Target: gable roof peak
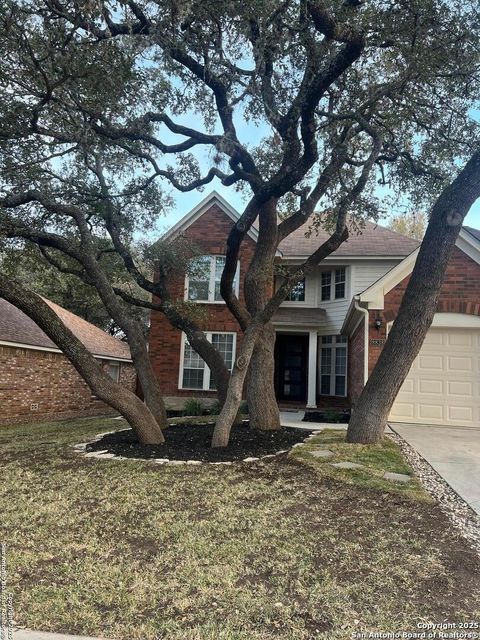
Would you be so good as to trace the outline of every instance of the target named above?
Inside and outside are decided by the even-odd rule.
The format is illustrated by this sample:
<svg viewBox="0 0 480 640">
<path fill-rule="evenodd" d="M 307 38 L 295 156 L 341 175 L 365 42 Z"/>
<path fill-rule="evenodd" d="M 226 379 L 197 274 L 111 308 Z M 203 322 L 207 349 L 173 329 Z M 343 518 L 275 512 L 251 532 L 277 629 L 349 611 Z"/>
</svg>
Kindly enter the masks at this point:
<svg viewBox="0 0 480 640">
<path fill-rule="evenodd" d="M 213 190 L 194 207 L 188 212 L 174 225 L 163 235 L 164 239 L 172 238 L 186 230 L 190 225 L 198 219 L 215 204 L 235 223 L 238 221 L 241 215 L 222 195 L 215 190 Z M 258 231 L 252 226 L 247 234 L 256 242 L 258 238 Z"/>
</svg>

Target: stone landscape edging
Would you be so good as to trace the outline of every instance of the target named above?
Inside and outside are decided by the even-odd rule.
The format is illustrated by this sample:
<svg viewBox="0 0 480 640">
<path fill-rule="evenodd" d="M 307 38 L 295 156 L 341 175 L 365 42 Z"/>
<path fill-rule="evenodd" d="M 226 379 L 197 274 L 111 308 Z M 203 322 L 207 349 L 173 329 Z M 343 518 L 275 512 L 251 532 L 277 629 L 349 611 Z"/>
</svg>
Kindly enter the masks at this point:
<svg viewBox="0 0 480 640">
<path fill-rule="evenodd" d="M 93 458 L 97 459 L 123 461 L 127 460 L 131 461 L 148 462 L 161 465 L 165 465 L 169 464 L 172 466 L 186 465 L 191 466 L 206 465 L 231 465 L 241 463 L 251 463 L 273 458 L 281 455 L 287 453 L 294 448 L 305 445 L 311 439 L 322 432 L 322 430 L 314 430 L 300 442 L 293 445 L 288 449 L 278 451 L 272 454 L 256 457 L 247 457 L 243 460 L 225 461 L 215 461 L 215 462 L 196 460 L 178 460 L 166 458 L 139 458 L 120 456 L 109 452 L 106 450 L 86 452 L 87 445 L 100 441 L 104 436 L 118 432 L 115 430 L 99 433 L 92 439 L 87 442 L 71 445 L 75 452 L 86 458 Z M 173 423 L 168 426 L 176 426 Z M 212 422 L 207 424 L 215 424 Z"/>
</svg>

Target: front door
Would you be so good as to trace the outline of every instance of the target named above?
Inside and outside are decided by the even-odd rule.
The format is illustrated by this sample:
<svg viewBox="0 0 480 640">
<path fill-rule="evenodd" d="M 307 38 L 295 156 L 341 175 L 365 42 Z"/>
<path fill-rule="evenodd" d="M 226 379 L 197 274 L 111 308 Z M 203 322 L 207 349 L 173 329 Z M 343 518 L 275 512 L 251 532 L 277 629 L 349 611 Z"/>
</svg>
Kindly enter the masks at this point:
<svg viewBox="0 0 480 640">
<path fill-rule="evenodd" d="M 278 400 L 306 401 L 307 373 L 308 345 L 308 336 L 302 335 L 287 335 L 277 334 L 275 349 L 276 351 L 276 385 Z"/>
</svg>

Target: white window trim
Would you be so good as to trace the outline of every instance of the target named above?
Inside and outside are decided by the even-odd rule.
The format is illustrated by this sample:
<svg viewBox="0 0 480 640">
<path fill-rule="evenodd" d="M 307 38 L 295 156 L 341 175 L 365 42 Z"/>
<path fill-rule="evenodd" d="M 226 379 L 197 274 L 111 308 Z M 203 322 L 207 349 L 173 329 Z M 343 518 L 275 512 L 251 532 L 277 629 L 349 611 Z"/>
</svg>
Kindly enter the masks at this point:
<svg viewBox="0 0 480 640">
<path fill-rule="evenodd" d="M 219 300 L 214 300 L 215 290 L 215 260 L 217 257 L 224 258 L 224 255 L 216 254 L 204 254 L 204 256 L 197 256 L 200 257 L 210 257 L 210 266 L 209 289 L 209 296 L 208 300 L 189 300 L 189 278 L 188 273 L 185 278 L 184 301 L 193 302 L 199 304 L 226 304 L 223 299 Z M 240 261 L 237 262 L 237 267 L 234 279 L 234 290 L 237 297 L 239 296 Z"/>
<path fill-rule="evenodd" d="M 343 398 L 347 397 L 348 393 L 348 365 L 349 359 L 348 340 L 344 342 L 338 343 L 336 341 L 337 336 L 332 336 L 335 340 L 335 342 L 323 344 L 322 341 L 323 336 L 319 335 L 318 352 L 319 352 L 318 371 L 318 387 L 320 396 Z M 331 392 L 335 390 L 335 382 L 336 374 L 335 370 L 336 366 L 336 348 L 346 348 L 345 375 L 345 392 L 342 396 Z M 321 382 L 322 374 L 321 367 L 322 349 L 327 348 L 331 349 L 330 389 L 330 393 L 324 395 L 321 391 Z"/>
<path fill-rule="evenodd" d="M 345 265 L 338 265 L 328 269 L 323 269 L 319 271 L 319 294 L 318 292 L 319 300 L 319 305 L 329 304 L 341 302 L 347 300 L 347 296 L 349 289 L 350 274 L 350 270 L 349 266 Z M 341 298 L 335 298 L 335 272 L 340 269 L 345 269 L 345 296 Z M 330 289 L 330 300 L 322 300 L 322 274 L 328 272 L 331 274 Z"/>
<path fill-rule="evenodd" d="M 181 339 L 180 362 L 178 384 L 178 389 L 180 390 L 199 391 L 197 392 L 206 391 L 215 392 L 215 390 L 210 389 L 211 371 L 207 364 L 205 362 L 204 372 L 203 387 L 202 389 L 187 387 L 183 387 L 184 362 L 185 344 L 187 340 L 186 334 L 182 331 Z M 232 364 L 235 362 L 236 356 L 237 335 L 235 332 L 221 331 L 210 331 L 205 333 L 207 340 L 212 341 L 212 335 L 233 335 L 232 354 Z"/>
</svg>

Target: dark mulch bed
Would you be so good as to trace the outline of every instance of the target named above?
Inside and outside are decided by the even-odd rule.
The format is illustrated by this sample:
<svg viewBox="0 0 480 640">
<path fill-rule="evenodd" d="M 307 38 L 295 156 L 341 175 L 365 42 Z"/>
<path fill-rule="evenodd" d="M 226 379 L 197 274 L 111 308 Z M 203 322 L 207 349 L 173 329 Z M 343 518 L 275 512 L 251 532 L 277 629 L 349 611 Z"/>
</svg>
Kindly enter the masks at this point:
<svg viewBox="0 0 480 640">
<path fill-rule="evenodd" d="M 166 443 L 162 445 L 143 445 L 138 442 L 135 435 L 131 429 L 119 431 L 111 434 L 107 434 L 98 441 L 91 443 L 87 446 L 87 451 L 106 450 L 110 453 L 126 457 L 149 459 L 158 458 L 167 458 L 171 460 L 224 461 L 231 461 L 242 460 L 248 457 L 259 457 L 291 448 L 295 444 L 303 441 L 311 432 L 303 429 L 285 428 L 280 431 L 268 432 L 259 431 L 249 428 L 248 421 L 232 429 L 229 447 L 212 449 L 210 445 L 213 432 L 214 424 L 179 424 L 171 426 L 165 430 Z"/>
<path fill-rule="evenodd" d="M 350 419 L 350 410 L 344 410 L 339 409 L 339 410 L 310 411 L 306 412 L 302 421 L 307 422 L 336 423 L 348 423 Z"/>
</svg>

